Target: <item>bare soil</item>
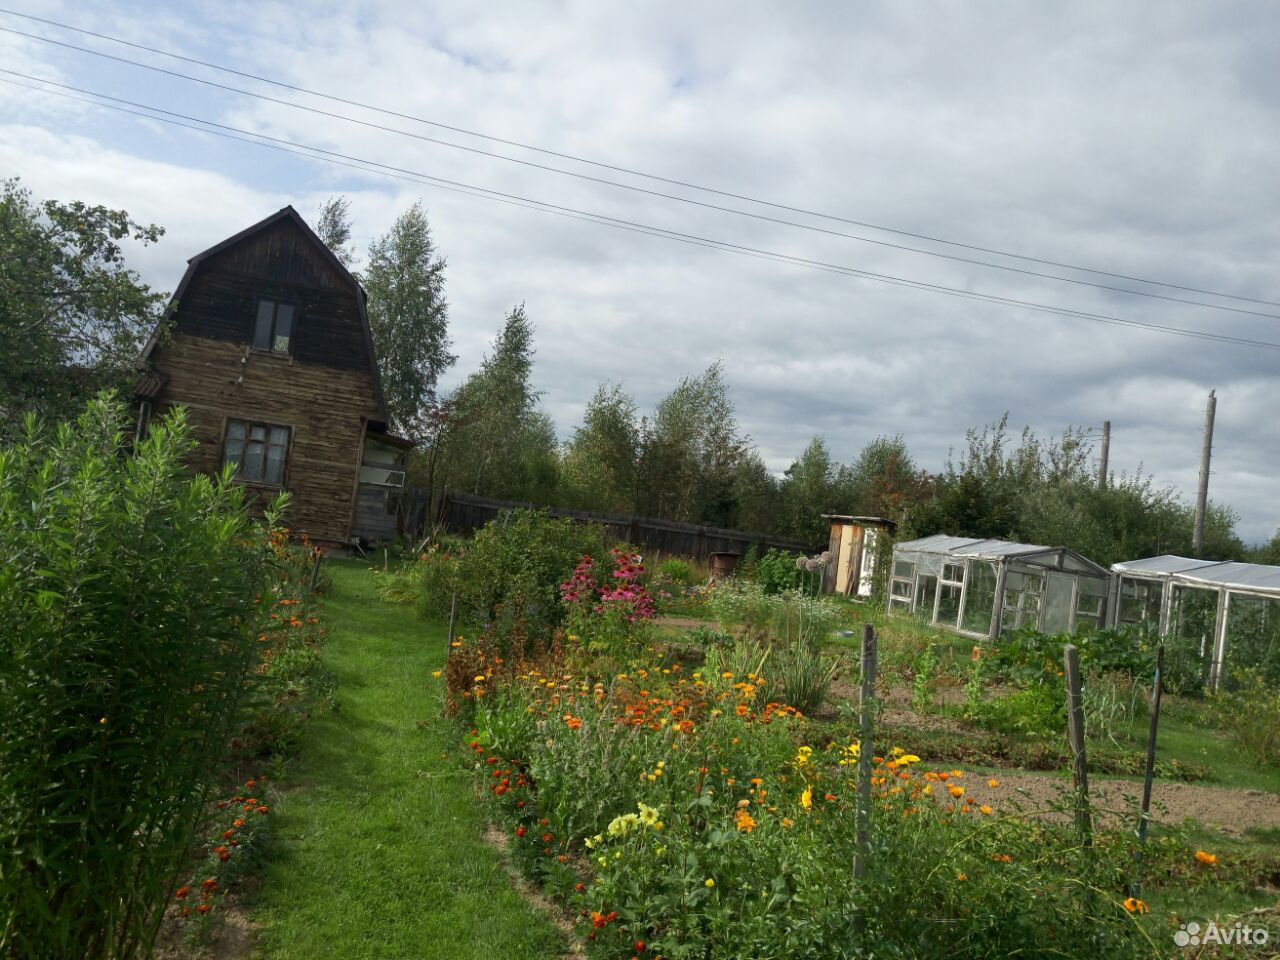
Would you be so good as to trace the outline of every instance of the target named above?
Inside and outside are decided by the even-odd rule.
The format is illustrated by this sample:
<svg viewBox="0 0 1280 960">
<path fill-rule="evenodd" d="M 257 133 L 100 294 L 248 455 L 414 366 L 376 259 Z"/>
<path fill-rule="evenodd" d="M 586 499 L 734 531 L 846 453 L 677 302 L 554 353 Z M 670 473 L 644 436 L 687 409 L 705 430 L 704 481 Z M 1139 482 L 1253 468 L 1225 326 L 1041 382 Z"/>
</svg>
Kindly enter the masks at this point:
<svg viewBox="0 0 1280 960">
<path fill-rule="evenodd" d="M 1280 796 L 1259 790 L 1213 787 L 1196 784 L 1155 781 L 1152 798 L 1153 821 L 1177 825 L 1190 818 L 1233 835 L 1240 835 L 1250 828 L 1280 828 Z M 960 783 L 978 804 L 989 804 L 1002 814 L 1021 808 L 1024 812 L 1059 818 L 1066 815 L 1049 809 L 1051 805 L 1069 803 L 1072 787 L 1070 781 L 1063 777 L 1017 772 L 996 771 L 999 787 L 989 788 L 987 777 L 969 773 Z M 1127 780 L 1090 780 L 1090 791 L 1096 821 L 1107 827 L 1133 826 L 1134 813 L 1141 798 L 1141 785 Z"/>
<path fill-rule="evenodd" d="M 573 921 L 569 913 L 549 897 L 535 884 L 523 877 L 511 862 L 509 851 L 509 839 L 506 834 L 491 822 L 486 828 L 483 840 L 500 853 L 501 861 L 514 889 L 528 903 L 544 914 L 564 935 L 568 949 L 562 956 L 562 960 L 586 960 L 586 954 L 575 933 Z"/>
</svg>

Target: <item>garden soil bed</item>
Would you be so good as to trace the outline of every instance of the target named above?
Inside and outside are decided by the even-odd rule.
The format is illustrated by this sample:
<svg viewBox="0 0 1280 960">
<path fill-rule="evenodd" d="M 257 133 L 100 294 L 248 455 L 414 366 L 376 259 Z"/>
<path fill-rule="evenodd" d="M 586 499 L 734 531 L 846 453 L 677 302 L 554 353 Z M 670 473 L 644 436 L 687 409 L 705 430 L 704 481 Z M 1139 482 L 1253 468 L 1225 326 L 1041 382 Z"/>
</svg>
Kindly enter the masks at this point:
<svg viewBox="0 0 1280 960">
<path fill-rule="evenodd" d="M 1153 788 L 1152 815 L 1154 821 L 1177 825 L 1189 818 L 1233 835 L 1240 835 L 1250 828 L 1268 829 L 1280 828 L 1280 796 L 1260 790 L 1210 787 L 1194 784 L 1158 781 Z M 1028 812 L 1053 817 L 1066 815 L 1043 811 L 1048 805 L 1070 793 L 1071 784 L 1059 777 L 1001 771 L 995 774 L 1001 785 L 994 790 L 987 786 L 987 777 L 970 774 L 962 781 L 969 796 L 979 803 L 988 803 L 1002 813 L 1009 809 L 1011 799 L 1019 800 Z M 1141 784 L 1115 780 L 1096 780 L 1091 783 L 1095 814 L 1102 826 L 1114 828 L 1130 827 L 1141 798 Z"/>
</svg>

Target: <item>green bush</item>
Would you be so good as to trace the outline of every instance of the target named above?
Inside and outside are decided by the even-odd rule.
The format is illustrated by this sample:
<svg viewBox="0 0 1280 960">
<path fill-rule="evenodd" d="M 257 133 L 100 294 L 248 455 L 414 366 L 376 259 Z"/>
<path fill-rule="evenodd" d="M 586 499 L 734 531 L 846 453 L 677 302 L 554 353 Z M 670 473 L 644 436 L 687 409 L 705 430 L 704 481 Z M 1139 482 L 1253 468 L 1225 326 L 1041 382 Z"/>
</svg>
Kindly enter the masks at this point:
<svg viewBox="0 0 1280 960">
<path fill-rule="evenodd" d="M 1270 684 L 1264 674 L 1257 670 L 1237 670 L 1231 676 L 1233 689 L 1212 695 L 1210 702 L 1213 716 L 1218 724 L 1231 735 L 1238 746 L 1261 764 L 1280 764 L 1280 690 Z"/>
<path fill-rule="evenodd" d="M 442 619 L 449 616 L 455 594 L 459 588 L 459 571 L 460 559 L 458 552 L 434 546 L 420 558 L 415 570 L 417 591 L 415 605 L 420 615 L 430 619 Z"/>
<path fill-rule="evenodd" d="M 180 410 L 156 424 L 129 457 L 123 439 L 130 420 L 123 406 L 105 398 L 92 403 L 79 420 L 49 433 L 29 418 L 24 439 L 0 453 L 0 753 L 0 956 L 122 958 L 148 953 L 227 744 L 238 724 L 255 658 L 269 551 L 248 520 L 239 485 L 188 474 L 181 464 L 194 445 Z"/>
<path fill-rule="evenodd" d="M 695 571 L 692 563 L 680 558 L 672 557 L 661 562 L 657 567 L 656 575 L 669 583 L 682 588 L 687 588 L 693 584 L 695 577 Z"/>
<path fill-rule="evenodd" d="M 482 628 L 487 627 L 504 643 L 518 631 L 529 637 L 544 637 L 563 623 L 567 611 L 560 595 L 560 585 L 570 577 L 583 556 L 604 557 L 607 548 L 603 527 L 550 518 L 545 512 L 522 510 L 503 513 L 478 532 L 471 546 L 459 560 L 457 571 L 461 613 L 463 621 Z"/>
<path fill-rule="evenodd" d="M 755 565 L 754 578 L 766 594 L 774 594 L 787 590 L 800 588 L 803 572 L 796 567 L 796 560 L 800 555 L 771 548 Z"/>
</svg>

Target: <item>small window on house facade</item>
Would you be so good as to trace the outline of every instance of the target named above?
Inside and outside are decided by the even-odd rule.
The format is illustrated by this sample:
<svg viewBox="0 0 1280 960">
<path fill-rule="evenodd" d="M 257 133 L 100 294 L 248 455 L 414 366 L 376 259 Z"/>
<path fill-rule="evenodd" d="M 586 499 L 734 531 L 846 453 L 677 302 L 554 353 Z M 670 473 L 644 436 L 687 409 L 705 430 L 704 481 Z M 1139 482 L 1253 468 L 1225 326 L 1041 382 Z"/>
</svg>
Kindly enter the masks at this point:
<svg viewBox="0 0 1280 960">
<path fill-rule="evenodd" d="M 286 427 L 235 420 L 228 420 L 224 445 L 223 464 L 235 464 L 237 477 L 242 481 L 280 487 L 284 485 L 284 473 L 290 438 L 290 429 Z"/>
<path fill-rule="evenodd" d="M 261 298 L 258 302 L 253 344 L 254 349 L 289 355 L 294 315 L 294 305 Z"/>
</svg>

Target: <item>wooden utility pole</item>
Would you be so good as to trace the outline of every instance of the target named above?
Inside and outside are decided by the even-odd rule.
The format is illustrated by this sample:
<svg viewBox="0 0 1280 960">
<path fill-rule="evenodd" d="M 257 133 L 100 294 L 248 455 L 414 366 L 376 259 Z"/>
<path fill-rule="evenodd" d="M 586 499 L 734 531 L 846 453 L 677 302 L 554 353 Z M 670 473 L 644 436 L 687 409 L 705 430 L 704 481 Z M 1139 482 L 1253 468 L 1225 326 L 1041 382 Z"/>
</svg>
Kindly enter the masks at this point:
<svg viewBox="0 0 1280 960">
<path fill-rule="evenodd" d="M 1107 420 L 1103 422 L 1102 433 L 1099 476 L 1098 486 L 1100 490 L 1105 490 L 1108 482 L 1109 454 L 1111 427 L 1111 422 Z"/>
<path fill-rule="evenodd" d="M 1213 432 L 1216 409 L 1216 400 L 1215 391 L 1211 389 L 1206 410 L 1199 478 L 1194 520 L 1192 547 L 1192 553 L 1199 557 L 1203 549 L 1204 530 L 1208 491 Z"/>
</svg>

